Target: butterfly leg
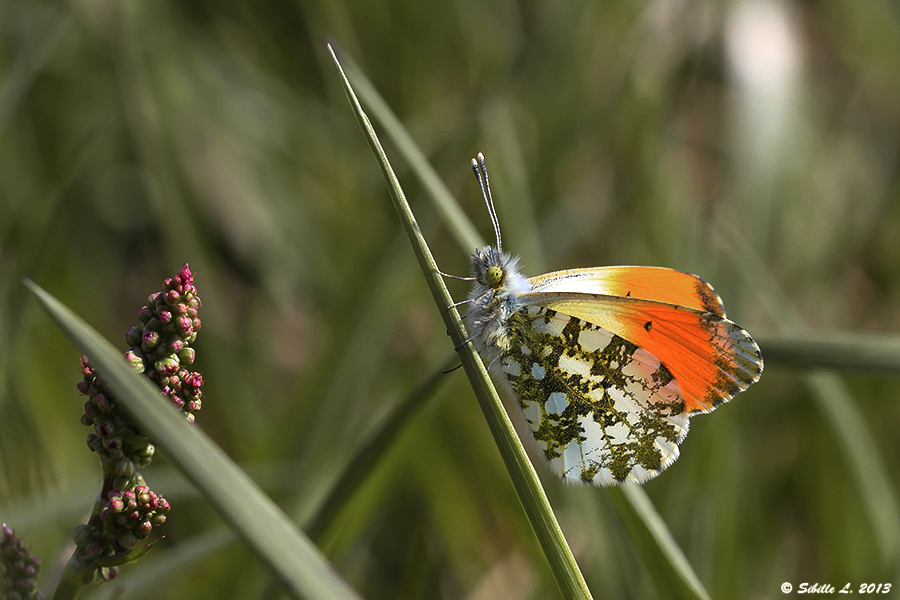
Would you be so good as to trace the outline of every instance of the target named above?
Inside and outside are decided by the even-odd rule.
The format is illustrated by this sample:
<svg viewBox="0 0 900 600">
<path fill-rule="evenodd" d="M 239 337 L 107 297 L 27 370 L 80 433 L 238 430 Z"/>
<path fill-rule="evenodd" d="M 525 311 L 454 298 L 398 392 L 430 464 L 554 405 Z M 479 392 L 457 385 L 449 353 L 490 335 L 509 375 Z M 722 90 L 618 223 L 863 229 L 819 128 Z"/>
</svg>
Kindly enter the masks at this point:
<svg viewBox="0 0 900 600">
<path fill-rule="evenodd" d="M 441 271 L 437 271 L 442 277 L 462 281 L 473 281 L 476 279 L 473 277 L 462 277 L 449 274 L 445 273 Z"/>
<path fill-rule="evenodd" d="M 462 367 L 461 363 L 449 369 L 442 371 L 442 375 L 447 375 L 457 370 Z"/>
<path fill-rule="evenodd" d="M 473 339 L 481 335 L 486 329 L 489 323 L 485 323 L 480 330 L 466 339 L 461 343 L 454 348 L 454 351 L 458 351 L 464 346 L 469 343 L 473 341 Z"/>
<path fill-rule="evenodd" d="M 447 310 L 458 307 L 462 305 L 469 304 L 475 301 L 474 299 L 467 299 L 452 304 L 447 307 Z"/>
<path fill-rule="evenodd" d="M 473 335 L 468 338 L 454 348 L 454 351 L 458 351 L 464 346 L 472 341 L 475 336 Z"/>
</svg>

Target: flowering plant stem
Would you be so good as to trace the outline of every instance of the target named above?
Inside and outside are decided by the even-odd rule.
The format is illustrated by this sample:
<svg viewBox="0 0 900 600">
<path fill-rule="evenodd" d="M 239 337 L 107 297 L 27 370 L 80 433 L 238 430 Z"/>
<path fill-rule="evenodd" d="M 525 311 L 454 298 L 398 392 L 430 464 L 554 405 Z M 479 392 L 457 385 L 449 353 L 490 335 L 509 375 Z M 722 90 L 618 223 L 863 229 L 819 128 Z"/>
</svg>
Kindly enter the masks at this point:
<svg viewBox="0 0 900 600">
<path fill-rule="evenodd" d="M 232 528 L 244 542 L 278 577 L 290 595 L 296 598 L 349 600 L 360 597 L 338 575 L 319 550 L 296 527 L 275 504 L 215 443 L 198 428 L 189 426 L 183 413 L 170 402 L 160 402 L 160 390 L 145 377 L 138 374 L 114 347 L 60 302 L 34 283 L 26 280 L 26 284 L 36 295 L 44 307 L 79 350 L 91 357 L 92 362 L 133 420 L 166 454 L 169 459 L 196 487 L 207 502 Z"/>
</svg>

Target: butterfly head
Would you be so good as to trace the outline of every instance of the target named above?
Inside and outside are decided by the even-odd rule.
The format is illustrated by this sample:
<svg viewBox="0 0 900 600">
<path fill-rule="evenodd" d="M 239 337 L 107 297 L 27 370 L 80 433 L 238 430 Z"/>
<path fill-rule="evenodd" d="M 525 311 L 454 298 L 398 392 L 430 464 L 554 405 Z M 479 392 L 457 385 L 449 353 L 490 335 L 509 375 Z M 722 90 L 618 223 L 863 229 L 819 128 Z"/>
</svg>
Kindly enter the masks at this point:
<svg viewBox="0 0 900 600">
<path fill-rule="evenodd" d="M 501 291 L 508 283 L 510 272 L 516 273 L 516 264 L 518 260 L 503 252 L 499 223 L 492 199 L 484 155 L 479 152 L 476 158 L 472 158 L 472 167 L 480 186 L 495 233 L 496 241 L 496 246 L 477 249 L 472 257 L 470 268 L 472 275 L 476 280 L 476 288 L 481 287 L 485 291 L 493 290 L 494 292 Z"/>
<path fill-rule="evenodd" d="M 485 276 L 486 282 L 491 288 L 496 289 L 501 286 L 505 278 L 503 270 L 498 266 L 490 266 L 485 272 Z"/>
<path fill-rule="evenodd" d="M 471 259 L 470 270 L 478 285 L 490 290 L 497 290 L 503 287 L 507 278 L 506 270 L 513 261 L 512 257 L 503 253 L 492 247 L 485 247 L 475 251 Z"/>
<path fill-rule="evenodd" d="M 500 251 L 494 247 L 487 246 L 476 250 L 473 254 L 470 261 L 470 272 L 475 281 L 471 296 L 486 302 L 491 298 L 495 299 L 514 298 L 530 289 L 527 279 L 518 272 L 518 257 Z"/>
</svg>

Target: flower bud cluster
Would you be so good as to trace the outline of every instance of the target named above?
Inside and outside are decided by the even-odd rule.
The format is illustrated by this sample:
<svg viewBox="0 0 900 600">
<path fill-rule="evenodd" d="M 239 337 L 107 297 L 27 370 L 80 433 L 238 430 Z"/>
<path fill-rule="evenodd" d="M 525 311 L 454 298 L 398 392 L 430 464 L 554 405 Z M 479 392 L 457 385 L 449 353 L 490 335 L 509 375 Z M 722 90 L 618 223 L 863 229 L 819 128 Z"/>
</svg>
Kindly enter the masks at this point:
<svg viewBox="0 0 900 600">
<path fill-rule="evenodd" d="M 83 551 L 85 559 L 95 561 L 106 557 L 123 555 L 135 547 L 138 542 L 147 538 L 155 526 L 163 525 L 171 506 L 162 496 L 150 490 L 145 484 L 143 478 L 139 475 L 134 479 L 137 484 L 124 491 L 112 488 L 106 495 L 107 500 L 100 505 L 99 519 L 93 519 L 87 524 L 77 526 L 73 532 L 73 540 Z M 115 577 L 117 569 L 109 574 Z"/>
<path fill-rule="evenodd" d="M 25 546 L 21 540 L 15 536 L 14 531 L 4 523 L 2 527 L 2 539 L 0 539 L 0 598 L 7 600 L 40 600 L 44 597 L 36 588 L 36 578 L 41 566 L 41 560 L 36 556 L 31 556 L 29 547 Z"/>
<path fill-rule="evenodd" d="M 146 437 L 141 434 L 137 427 L 120 408 L 116 402 L 113 395 L 103 384 L 87 357 L 81 357 L 81 368 L 84 378 L 77 386 L 79 391 L 90 399 L 84 404 L 85 413 L 81 418 L 82 424 L 94 428 L 87 438 L 88 447 L 98 454 L 102 464 L 113 466 L 118 475 L 130 478 L 134 473 L 136 468 L 143 468 L 150 464 L 155 448 Z"/>
<path fill-rule="evenodd" d="M 73 537 L 77 546 L 76 554 L 81 565 L 97 567 L 85 570 L 92 579 L 95 571 L 104 579 L 115 577 L 120 559 L 127 563 L 138 542 L 148 537 L 153 527 L 163 524 L 170 506 L 166 500 L 149 489 L 138 470 L 149 465 L 155 448 L 120 407 L 87 358 L 83 356 L 81 366 L 84 378 L 78 385 L 79 392 L 88 397 L 81 422 L 94 430 L 88 434 L 88 447 L 100 457 L 104 473 L 104 485 L 89 523 L 74 528 Z M 189 345 L 194 342 L 201 325 L 197 312 L 200 305 L 189 265 L 185 265 L 175 277 L 165 280 L 163 291 L 152 294 L 138 315 L 141 325 L 130 328 L 125 336 L 130 348 L 124 356 L 137 371 L 148 376 L 168 399 L 184 412 L 189 423 L 193 423 L 195 413 L 201 409 L 203 377 L 187 369 L 195 359 L 195 352 Z"/>
<path fill-rule="evenodd" d="M 201 386 L 203 382 L 201 375 L 187 369 L 195 360 L 195 350 L 189 346 L 194 341 L 201 326 L 197 311 L 201 305 L 188 264 L 178 274 L 164 282 L 164 291 L 152 294 L 138 316 L 142 325 L 133 327 L 126 333 L 126 340 L 131 347 L 125 356 L 139 371 L 147 373 L 174 404 L 186 413 L 187 421 L 193 422 L 195 413 L 200 410 L 202 402 Z"/>
<path fill-rule="evenodd" d="M 80 564 L 89 564 L 93 567 L 83 570 L 81 584 L 86 585 L 92 582 L 96 576 L 105 581 L 115 578 L 119 573 L 119 568 L 115 566 L 98 566 L 97 563 L 100 559 L 122 553 L 116 541 L 116 536 L 95 525 L 95 520 L 94 516 L 88 524 L 80 524 L 73 529 L 72 537 L 77 546 L 76 553 Z"/>
<path fill-rule="evenodd" d="M 200 304 L 189 265 L 185 265 L 174 278 L 164 280 L 164 291 L 151 294 L 139 315 L 141 325 L 130 328 L 125 337 L 131 347 L 126 353 L 126 358 L 138 372 L 145 373 L 159 386 L 163 394 L 186 414 L 186 419 L 192 423 L 196 412 L 202 407 L 202 374 L 186 369 L 194 362 L 195 350 L 188 345 L 194 342 L 201 325 L 198 315 Z M 88 435 L 88 446 L 97 453 L 103 463 L 115 463 L 120 475 L 131 476 L 133 469 L 147 466 L 152 458 L 154 448 L 119 408 L 112 393 L 103 385 L 87 358 L 83 356 L 81 368 L 85 379 L 78 384 L 78 390 L 89 398 L 81 420 L 84 425 L 93 427 L 93 432 Z"/>
<path fill-rule="evenodd" d="M 170 509 L 169 503 L 161 496 L 153 492 L 145 485 L 138 485 L 132 490 L 121 492 L 112 492 L 107 502 L 101 510 L 100 517 L 106 531 L 111 534 L 116 536 L 116 540 L 121 547 L 127 550 L 133 547 L 138 541 L 148 537 L 154 525 L 162 525 L 166 519 L 165 515 Z"/>
</svg>

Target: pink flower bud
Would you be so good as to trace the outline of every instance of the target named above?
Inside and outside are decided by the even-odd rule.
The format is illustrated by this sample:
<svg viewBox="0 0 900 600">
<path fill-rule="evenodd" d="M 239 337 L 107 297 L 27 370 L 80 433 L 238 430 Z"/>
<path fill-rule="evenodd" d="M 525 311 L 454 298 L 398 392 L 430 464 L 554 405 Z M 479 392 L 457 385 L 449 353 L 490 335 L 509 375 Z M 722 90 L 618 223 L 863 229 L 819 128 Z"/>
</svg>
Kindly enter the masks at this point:
<svg viewBox="0 0 900 600">
<path fill-rule="evenodd" d="M 137 535 L 141 538 L 146 538 L 150 533 L 152 529 L 152 524 L 148 521 L 142 521 L 137 528 Z"/>
<path fill-rule="evenodd" d="M 109 500 L 108 505 L 110 509 L 117 513 L 122 513 L 125 509 L 125 504 L 120 496 L 114 496 Z"/>
<path fill-rule="evenodd" d="M 156 348 L 160 341 L 160 335 L 156 331 L 148 330 L 143 333 L 142 337 L 141 348 L 144 352 L 148 352 Z"/>
<path fill-rule="evenodd" d="M 144 373 L 144 360 L 141 352 L 139 348 L 133 347 L 125 353 L 125 358 L 132 366 L 136 370 L 140 373 Z"/>
<path fill-rule="evenodd" d="M 182 316 L 175 319 L 175 324 L 178 331 L 185 333 L 191 333 L 193 324 L 192 319 L 186 316 Z"/>
<path fill-rule="evenodd" d="M 173 289 L 165 294 L 165 301 L 167 305 L 172 306 L 179 304 L 181 301 L 181 296 L 177 290 Z"/>
<path fill-rule="evenodd" d="M 161 373 L 168 375 L 174 374 L 177 370 L 179 366 L 179 361 L 176 354 L 176 356 L 171 356 L 158 360 L 154 365 L 155 370 Z"/>
<path fill-rule="evenodd" d="M 105 394 L 99 393 L 93 397 L 91 401 L 93 405 L 97 407 L 101 412 L 108 412 L 114 408 L 114 404 L 107 398 Z"/>
<path fill-rule="evenodd" d="M 107 438 L 113 435 L 115 431 L 115 429 L 112 424 L 108 421 L 100 421 L 95 424 L 94 430 L 97 435 L 102 438 Z"/>
<path fill-rule="evenodd" d="M 133 547 L 137 542 L 137 537 L 130 532 L 123 532 L 118 535 L 116 539 L 120 546 L 124 548 L 129 549 Z"/>
</svg>

